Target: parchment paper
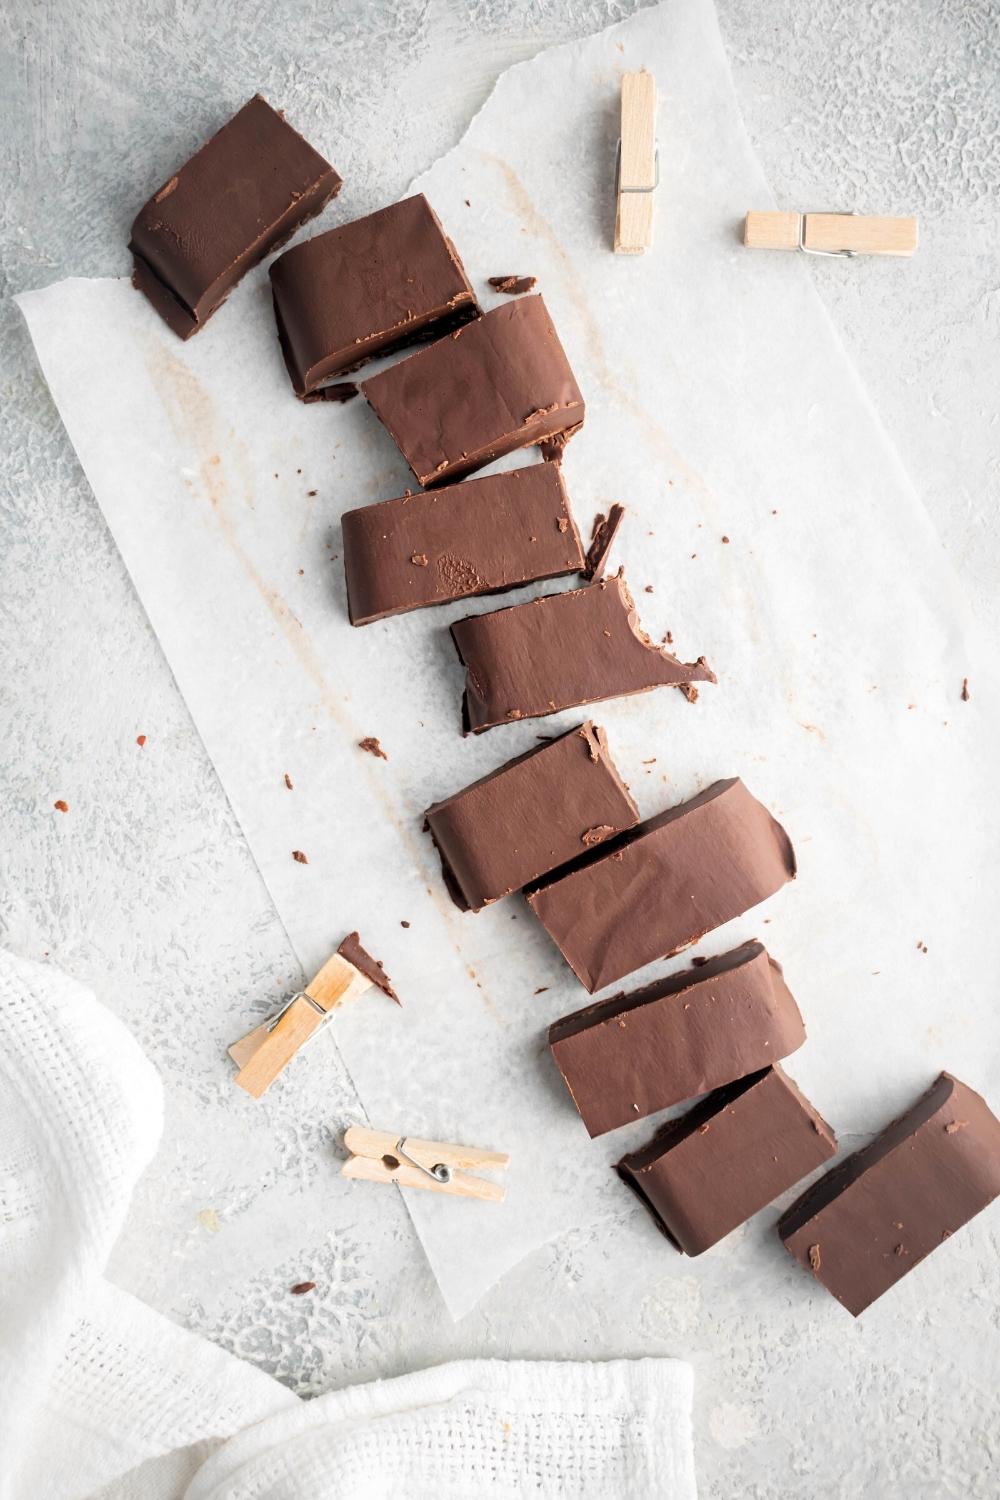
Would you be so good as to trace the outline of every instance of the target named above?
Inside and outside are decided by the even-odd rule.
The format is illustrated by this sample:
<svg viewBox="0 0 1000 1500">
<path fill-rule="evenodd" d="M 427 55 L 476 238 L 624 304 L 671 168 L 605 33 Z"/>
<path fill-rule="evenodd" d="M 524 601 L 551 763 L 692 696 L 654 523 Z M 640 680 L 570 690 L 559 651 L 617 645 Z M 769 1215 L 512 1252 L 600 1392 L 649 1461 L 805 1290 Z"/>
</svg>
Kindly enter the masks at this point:
<svg viewBox="0 0 1000 1500">
<path fill-rule="evenodd" d="M 998 817 L 991 776 L 998 729 L 992 681 L 973 656 L 964 605 L 928 520 L 817 300 L 802 256 L 747 252 L 738 241 L 743 212 L 774 203 L 746 140 L 708 0 L 674 0 L 588 41 L 554 50 L 507 73 L 459 146 L 420 179 L 479 288 L 495 273 L 536 274 L 588 402 L 586 427 L 569 447 L 564 471 L 582 529 L 614 499 L 630 509 L 616 551 L 653 637 L 670 630 L 684 660 L 705 652 L 720 676 L 693 707 L 672 689 L 604 705 L 595 714 L 646 816 L 723 776 L 739 773 L 789 828 L 801 862 L 797 883 L 702 945 L 712 953 L 756 933 L 784 965 L 810 1036 L 788 1068 L 843 1136 L 877 1128 L 946 1065 L 1000 1103 L 999 1023 L 992 966 Z M 584 715 L 520 723 L 463 742 L 458 735 L 462 675 L 445 627 L 453 618 L 509 600 L 454 605 L 353 630 L 347 622 L 338 523 L 343 509 L 401 493 L 410 481 L 403 462 L 365 404 L 304 407 L 294 400 L 279 355 L 264 271 L 250 276 L 204 333 L 182 346 L 124 281 L 67 281 L 20 299 L 44 371 L 78 453 L 307 974 L 353 926 L 385 964 L 405 1002 L 402 1011 L 372 995 L 336 1020 L 335 1034 L 373 1125 L 510 1150 L 509 1197 L 501 1209 L 411 1193 L 406 1203 L 453 1317 L 541 1242 L 623 1201 L 608 1163 L 650 1133 L 650 1121 L 591 1144 L 544 1050 L 546 1024 L 588 1000 L 518 897 L 475 916 L 451 907 L 421 821 L 424 807 Z M 646 258 L 614 258 L 609 249 L 619 73 L 642 64 L 656 74 L 661 92 L 656 247 Z M 277 1086 L 282 1107 L 295 1112 L 294 1070 Z M 356 748 L 368 734 L 381 738 L 387 763 Z M 324 215 L 317 230 L 351 216 L 346 199 Z"/>
</svg>

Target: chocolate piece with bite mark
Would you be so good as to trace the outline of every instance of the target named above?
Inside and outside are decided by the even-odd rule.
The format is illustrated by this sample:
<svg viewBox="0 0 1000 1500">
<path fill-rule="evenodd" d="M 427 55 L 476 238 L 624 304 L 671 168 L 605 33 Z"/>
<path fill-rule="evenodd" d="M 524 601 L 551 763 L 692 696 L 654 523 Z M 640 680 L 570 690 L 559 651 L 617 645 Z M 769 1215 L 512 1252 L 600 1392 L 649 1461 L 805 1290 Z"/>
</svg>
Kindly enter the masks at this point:
<svg viewBox="0 0 1000 1500">
<path fill-rule="evenodd" d="M 535 295 L 499 307 L 362 383 L 362 393 L 397 444 L 421 486 L 430 487 L 457 480 L 501 456 L 581 425 L 584 418 L 584 402 L 541 296 Z"/>
<path fill-rule="evenodd" d="M 592 993 L 659 958 L 668 957 L 771 896 L 797 873 L 793 848 L 783 828 L 737 778 L 717 782 L 695 797 L 646 821 L 584 857 L 570 870 L 545 877 L 527 892 L 528 903 L 585 987 Z"/>
<path fill-rule="evenodd" d="M 510 588 L 579 571 L 582 564 L 582 547 L 559 471 L 553 465 L 539 464 L 407 496 L 345 512 L 342 522 L 349 613 L 352 624 L 360 626 L 405 611 Z M 412 565 L 416 557 L 425 558 L 427 564 Z"/>
<path fill-rule="evenodd" d="M 185 340 L 200 329 L 244 274 L 326 206 L 342 185 L 337 172 L 258 94 L 239 110 L 141 209 L 132 226 L 130 247 L 134 260 L 133 281 L 176 335 Z"/>
<path fill-rule="evenodd" d="M 845 1159 L 812 1185 L 783 1215 L 777 1228 L 786 1249 L 856 1317 L 1000 1194 L 1000 1122 L 980 1095 L 944 1071 L 922 1098 L 869 1145 Z"/>
<path fill-rule="evenodd" d="M 297 244 L 277 259 L 269 270 L 280 342 L 293 387 L 300 397 L 308 397 L 332 377 L 353 371 L 374 357 L 402 348 L 420 339 L 440 336 L 479 315 L 479 308 L 459 257 L 425 196 L 419 194 Z"/>
<path fill-rule="evenodd" d="M 438 848 L 446 881 L 456 905 L 476 911 L 519 889 L 546 872 L 572 859 L 600 825 L 602 838 L 631 827 L 638 821 L 638 811 L 612 763 L 603 729 L 589 722 L 523 754 L 428 810 L 425 824 Z"/>
<path fill-rule="evenodd" d="M 778 965 L 758 942 L 751 942 L 698 966 L 658 981 L 634 993 L 596 1003 L 554 1023 L 549 1030 L 549 1047 L 590 1136 L 594 1137 L 744 1077 L 789 1055 L 806 1040 L 802 1018 Z"/>
<path fill-rule="evenodd" d="M 640 626 L 622 571 L 615 575 L 560 594 L 546 595 L 532 601 L 454 622 L 450 631 L 467 674 L 463 704 L 463 733 L 479 733 L 512 720 L 544 716 L 571 707 L 696 680 L 716 681 L 704 658 L 687 665 L 653 642 Z"/>
<path fill-rule="evenodd" d="M 646 1146 L 625 1156 L 616 1166 L 620 1176 L 641 1198 L 666 1236 L 684 1253 L 694 1257 L 711 1247 L 835 1154 L 838 1145 L 831 1129 L 782 1069 L 776 1065 L 718 1089 L 684 1115 L 667 1123 Z"/>
</svg>

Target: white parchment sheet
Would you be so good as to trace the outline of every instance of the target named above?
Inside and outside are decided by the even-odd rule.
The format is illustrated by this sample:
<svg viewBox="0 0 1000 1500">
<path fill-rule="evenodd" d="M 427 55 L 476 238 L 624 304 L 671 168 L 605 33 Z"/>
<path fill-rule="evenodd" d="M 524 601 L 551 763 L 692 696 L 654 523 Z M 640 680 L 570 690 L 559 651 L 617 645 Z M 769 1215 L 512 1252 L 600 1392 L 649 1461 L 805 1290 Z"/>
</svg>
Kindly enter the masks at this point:
<svg viewBox="0 0 1000 1500">
<path fill-rule="evenodd" d="M 647 816 L 721 777 L 738 773 L 788 827 L 800 859 L 798 882 L 702 945 L 710 953 L 757 934 L 785 966 L 810 1036 L 788 1068 L 842 1136 L 876 1128 L 947 1066 L 1000 1104 L 1000 1018 L 992 960 L 998 815 L 992 775 L 998 729 L 990 670 L 974 659 L 963 603 L 932 527 L 828 323 L 801 256 L 747 252 L 738 241 L 744 211 L 774 204 L 744 133 L 709 0 L 676 0 L 583 43 L 556 49 L 508 71 L 458 147 L 419 178 L 481 291 L 490 274 L 535 274 L 588 401 L 586 426 L 569 447 L 564 471 L 582 530 L 615 499 L 630 510 L 616 551 L 653 638 L 670 630 L 683 660 L 705 653 L 720 677 L 692 706 L 670 689 L 598 707 L 618 765 Z M 459 738 L 462 674 L 446 629 L 452 619 L 527 595 L 455 605 L 354 629 L 347 622 L 338 525 L 343 509 L 403 493 L 409 473 L 366 404 L 304 406 L 293 399 L 276 340 L 264 270 L 249 278 L 203 333 L 181 345 L 125 281 L 68 281 L 21 298 L 40 361 L 86 472 L 307 974 L 355 926 L 396 982 L 403 1009 L 370 995 L 332 1028 L 373 1125 L 511 1151 L 508 1202 L 499 1208 L 411 1193 L 406 1202 L 451 1313 L 457 1317 L 525 1253 L 623 1199 L 608 1163 L 651 1131 L 649 1121 L 591 1144 L 544 1049 L 546 1024 L 588 999 L 518 897 L 474 916 L 451 907 L 421 818 L 425 806 L 585 715 L 511 724 L 475 739 Z M 656 73 L 662 97 L 655 251 L 641 259 L 609 252 L 619 73 L 642 64 Z M 295 1112 L 295 1068 L 276 1087 L 283 1106 Z M 352 217 L 348 191 L 315 229 Z M 368 734 L 380 737 L 388 762 L 356 748 Z"/>
</svg>

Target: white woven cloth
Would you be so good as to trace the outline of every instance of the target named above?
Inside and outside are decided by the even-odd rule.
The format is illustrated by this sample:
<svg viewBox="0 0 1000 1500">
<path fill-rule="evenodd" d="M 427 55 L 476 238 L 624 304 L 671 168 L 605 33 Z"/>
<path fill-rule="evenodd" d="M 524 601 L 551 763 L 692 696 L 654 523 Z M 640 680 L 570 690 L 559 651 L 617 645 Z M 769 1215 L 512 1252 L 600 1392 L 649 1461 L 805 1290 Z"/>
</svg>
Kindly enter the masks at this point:
<svg viewBox="0 0 1000 1500">
<path fill-rule="evenodd" d="M 102 1272 L 128 1209 L 133 1186 L 157 1148 L 163 1099 L 159 1078 L 126 1029 L 88 992 L 56 971 L 0 953 L 0 1500 L 269 1500 L 448 1500 L 452 1497 L 572 1496 L 598 1500 L 691 1500 L 695 1493 L 691 1433 L 691 1370 L 679 1361 L 653 1359 L 592 1364 L 468 1361 L 302 1402 L 270 1377 L 174 1325 L 105 1281 Z"/>
</svg>

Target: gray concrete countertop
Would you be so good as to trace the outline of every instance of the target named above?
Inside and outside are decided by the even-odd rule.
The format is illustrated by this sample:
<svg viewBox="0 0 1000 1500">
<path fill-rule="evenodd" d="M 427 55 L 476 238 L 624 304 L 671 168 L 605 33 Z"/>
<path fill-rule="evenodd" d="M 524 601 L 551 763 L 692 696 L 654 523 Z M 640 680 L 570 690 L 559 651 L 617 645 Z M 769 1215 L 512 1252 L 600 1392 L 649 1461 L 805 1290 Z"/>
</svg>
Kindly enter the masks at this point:
<svg viewBox="0 0 1000 1500">
<path fill-rule="evenodd" d="M 557 1242 L 518 1267 L 458 1326 L 448 1322 L 403 1210 L 392 1194 L 338 1195 L 331 1147 L 353 1107 L 350 1083 L 318 1048 L 301 1061 L 294 1101 L 279 1097 L 251 1115 L 218 1068 L 236 1018 L 298 980 L 287 941 L 52 405 L 10 294 L 70 275 L 125 274 L 127 229 L 139 201 L 234 107 L 259 87 L 332 156 L 359 214 L 388 201 L 458 137 L 504 66 L 633 13 L 636 0 L 347 0 L 339 5 L 161 0 L 124 8 L 109 0 L 10 0 L 0 17 L 3 297 L 0 312 L 4 437 L 0 492 L 0 941 L 24 955 L 46 956 L 89 984 L 126 1020 L 165 1078 L 167 1131 L 111 1265 L 112 1278 L 164 1312 L 262 1366 L 304 1394 L 461 1355 L 576 1357 L 675 1353 L 695 1363 L 697 1460 L 702 1494 L 724 1500 L 994 1496 L 1000 1493 L 1000 1260 L 996 1220 L 934 1259 L 860 1323 L 802 1287 L 762 1221 L 680 1275 L 663 1275 L 664 1244 L 635 1211 Z M 964 581 L 983 629 L 997 635 L 1000 315 L 1000 6 L 992 0 L 719 0 L 722 28 L 749 131 L 781 204 L 920 213 L 922 248 L 913 263 L 814 262 L 815 281 Z M 307 1277 L 318 1284 L 310 1298 L 290 1298 L 288 1287 Z"/>
</svg>

